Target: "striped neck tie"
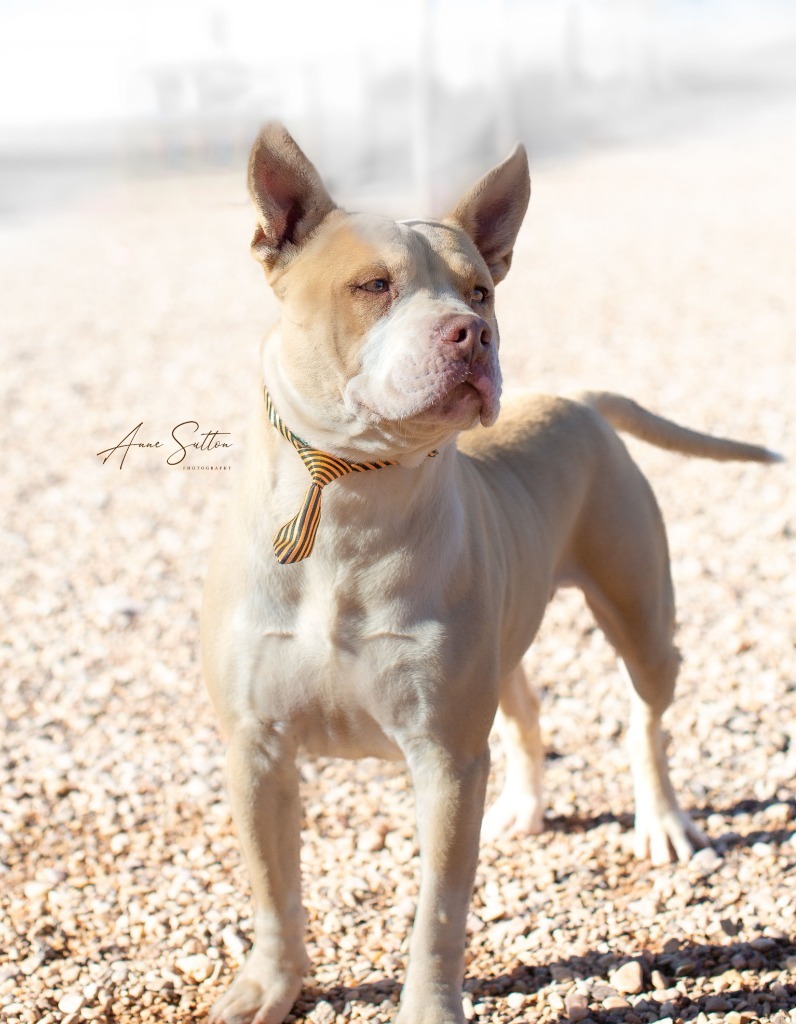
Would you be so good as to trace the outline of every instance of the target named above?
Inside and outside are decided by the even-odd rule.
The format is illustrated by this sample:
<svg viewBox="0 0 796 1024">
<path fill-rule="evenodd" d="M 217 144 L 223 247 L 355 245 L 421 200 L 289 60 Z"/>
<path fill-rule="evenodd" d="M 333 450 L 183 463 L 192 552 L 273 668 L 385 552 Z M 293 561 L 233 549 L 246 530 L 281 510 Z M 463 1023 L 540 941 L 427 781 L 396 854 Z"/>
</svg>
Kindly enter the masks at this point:
<svg viewBox="0 0 796 1024">
<path fill-rule="evenodd" d="M 291 431 L 280 418 L 274 407 L 268 391 L 264 387 L 264 395 L 267 413 L 272 424 L 283 437 L 292 443 L 309 472 L 312 481 L 305 495 L 299 512 L 279 529 L 274 537 L 273 544 L 277 560 L 281 564 L 292 564 L 309 556 L 312 551 L 321 515 L 321 489 L 329 483 L 353 472 L 364 472 L 396 465 L 395 461 L 387 460 L 361 463 L 348 461 L 314 449 Z"/>
</svg>

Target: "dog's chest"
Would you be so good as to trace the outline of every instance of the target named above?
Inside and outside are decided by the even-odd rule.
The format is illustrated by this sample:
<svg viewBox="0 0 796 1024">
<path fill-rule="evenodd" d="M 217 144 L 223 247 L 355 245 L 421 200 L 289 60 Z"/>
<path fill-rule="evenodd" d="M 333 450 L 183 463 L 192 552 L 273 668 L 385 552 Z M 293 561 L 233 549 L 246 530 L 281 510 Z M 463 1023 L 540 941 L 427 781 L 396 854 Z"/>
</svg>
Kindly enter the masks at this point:
<svg viewBox="0 0 796 1024">
<path fill-rule="evenodd" d="M 378 618 L 373 609 L 366 608 L 354 593 L 332 587 L 316 587 L 308 588 L 299 600 L 287 606 L 271 607 L 266 610 L 266 621 L 270 621 L 264 631 L 264 636 L 278 641 L 276 647 L 287 645 L 303 664 L 312 664 L 318 674 L 333 670 L 337 657 L 343 653 L 359 654 L 363 640 L 371 633 Z"/>
<path fill-rule="evenodd" d="M 261 718 L 289 723 L 302 746 L 316 753 L 355 756 L 373 755 L 390 758 L 398 753 L 392 737 L 425 702 L 434 681 L 442 631 L 441 623 L 418 615 L 414 603 L 392 588 L 341 573 L 331 576 L 319 565 L 305 568 L 303 586 L 293 589 L 284 577 L 277 576 L 260 607 L 250 607 L 245 617 L 250 646 L 253 639 L 260 669 L 252 679 L 251 700 Z"/>
</svg>

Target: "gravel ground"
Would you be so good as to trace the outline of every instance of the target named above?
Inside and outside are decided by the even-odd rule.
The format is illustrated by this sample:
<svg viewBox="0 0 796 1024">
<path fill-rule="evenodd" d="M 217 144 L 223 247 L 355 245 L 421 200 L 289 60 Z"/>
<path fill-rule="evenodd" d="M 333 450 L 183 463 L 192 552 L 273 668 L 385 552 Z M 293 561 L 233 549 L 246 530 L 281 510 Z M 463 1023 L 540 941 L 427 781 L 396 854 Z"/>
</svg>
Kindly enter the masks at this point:
<svg viewBox="0 0 796 1024">
<path fill-rule="evenodd" d="M 274 308 L 247 249 L 251 221 L 240 176 L 138 181 L 6 231 L 0 247 L 3 372 L 0 568 L 4 745 L 0 759 L 0 1018 L 15 1022 L 187 1022 L 201 1019 L 243 958 L 250 940 L 252 910 L 223 786 L 223 750 L 197 664 L 197 616 L 209 540 L 240 461 L 247 411 L 258 396 L 256 346 Z M 543 695 L 549 810 L 543 836 L 484 846 L 471 915 L 465 1006 L 473 1021 L 796 1021 L 796 809 L 795 496 L 792 469 L 689 461 L 633 443 L 632 450 L 653 482 L 669 524 L 684 663 L 676 703 L 668 717 L 673 777 L 683 800 L 716 843 L 687 864 L 654 869 L 630 856 L 631 790 L 624 747 L 625 703 L 613 655 L 574 594 L 558 595 L 528 663 Z M 542 390 L 613 387 L 691 425 L 760 441 L 794 456 L 796 378 L 795 104 L 788 101 L 713 131 L 692 132 L 662 146 L 610 150 L 534 170 L 534 196 L 511 274 L 499 292 L 507 380 Z M 303 766 L 306 813 L 304 863 L 313 973 L 294 1013 L 316 1023 L 390 1019 L 400 991 L 418 874 L 411 795 L 401 766 L 323 761 Z M 169 466 L 172 427 L 187 420 L 231 444 Z M 102 462 L 95 453 L 115 444 L 140 422 L 139 441 L 164 444 Z M 496 747 L 492 791 L 502 774 Z"/>
</svg>

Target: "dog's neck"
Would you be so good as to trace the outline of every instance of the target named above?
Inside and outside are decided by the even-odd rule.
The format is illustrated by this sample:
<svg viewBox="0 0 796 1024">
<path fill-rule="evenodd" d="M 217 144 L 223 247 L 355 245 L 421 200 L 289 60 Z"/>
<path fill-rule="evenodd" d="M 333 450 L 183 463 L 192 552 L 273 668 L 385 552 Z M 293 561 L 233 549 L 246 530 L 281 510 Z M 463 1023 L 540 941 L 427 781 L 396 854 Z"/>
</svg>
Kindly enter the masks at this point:
<svg viewBox="0 0 796 1024">
<path fill-rule="evenodd" d="M 298 512 L 279 529 L 273 543 L 277 560 L 282 564 L 291 564 L 311 556 L 317 531 L 321 519 L 323 491 L 327 486 L 352 474 L 387 469 L 396 465 L 392 459 L 366 462 L 354 462 L 334 456 L 313 447 L 293 432 L 279 415 L 265 385 L 263 395 L 268 417 L 275 430 L 294 447 L 308 472 L 311 481 Z"/>
<path fill-rule="evenodd" d="M 344 562 L 368 562 L 375 552 L 379 554 L 399 548 L 406 542 L 418 520 L 426 523 L 426 541 L 440 549 L 447 547 L 457 532 L 450 527 L 462 517 L 457 509 L 459 489 L 454 484 L 458 460 L 456 446 L 452 443 L 442 448 L 434 458 L 424 457 L 422 466 L 411 468 L 383 460 L 383 472 L 349 472 L 323 487 L 321 520 L 318 525 L 317 539 L 305 564 L 325 560 L 324 551 L 334 548 L 336 558 Z M 309 473 L 293 442 L 269 417 L 265 401 L 261 401 L 257 448 L 268 453 L 262 467 L 269 521 L 278 530 L 300 511 L 310 481 Z M 262 496 L 257 503 L 259 508 L 258 519 L 263 513 Z M 276 536 L 268 538 L 272 545 Z"/>
<path fill-rule="evenodd" d="M 311 447 L 347 462 L 360 463 L 389 461 L 408 468 L 418 467 L 425 462 L 432 451 L 442 450 L 455 441 L 455 435 L 437 430 L 432 437 L 416 431 L 410 435 L 407 424 L 393 425 L 392 434 L 388 437 L 381 422 L 367 423 L 362 416 L 349 409 L 341 395 L 345 382 L 330 377 L 318 379 L 316 367 L 304 367 L 304 383 L 311 376 L 313 400 L 308 402 L 306 394 L 292 383 L 294 374 L 285 370 L 280 327 L 276 325 L 264 340 L 261 356 L 261 373 L 279 415 L 294 433 Z"/>
<path fill-rule="evenodd" d="M 333 455 L 309 444 L 291 430 L 278 414 L 268 391 L 267 385 L 263 386 L 263 395 L 269 420 L 275 429 L 297 449 L 298 453 L 307 453 L 311 456 L 316 456 L 320 459 L 327 459 L 339 464 L 342 471 L 329 478 L 328 482 L 342 475 L 347 471 L 364 471 L 385 468 L 399 464 L 393 460 L 387 459 L 364 462 L 357 462 Z M 429 453 L 432 458 L 438 452 L 434 451 Z M 306 462 L 302 454 L 302 459 Z"/>
</svg>

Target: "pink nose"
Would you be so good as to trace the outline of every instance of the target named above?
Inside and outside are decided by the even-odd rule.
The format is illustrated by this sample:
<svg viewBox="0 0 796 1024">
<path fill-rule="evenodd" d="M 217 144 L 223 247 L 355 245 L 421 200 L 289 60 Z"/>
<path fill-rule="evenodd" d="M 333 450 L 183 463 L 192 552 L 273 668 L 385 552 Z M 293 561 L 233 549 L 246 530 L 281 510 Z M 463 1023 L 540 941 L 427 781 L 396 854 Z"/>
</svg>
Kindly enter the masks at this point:
<svg viewBox="0 0 796 1024">
<path fill-rule="evenodd" d="M 477 359 L 491 343 L 492 337 L 491 329 L 487 322 L 481 317 L 464 315 L 454 315 L 439 324 L 435 333 L 438 341 L 443 344 L 452 344 L 458 346 L 462 358 Z"/>
</svg>

